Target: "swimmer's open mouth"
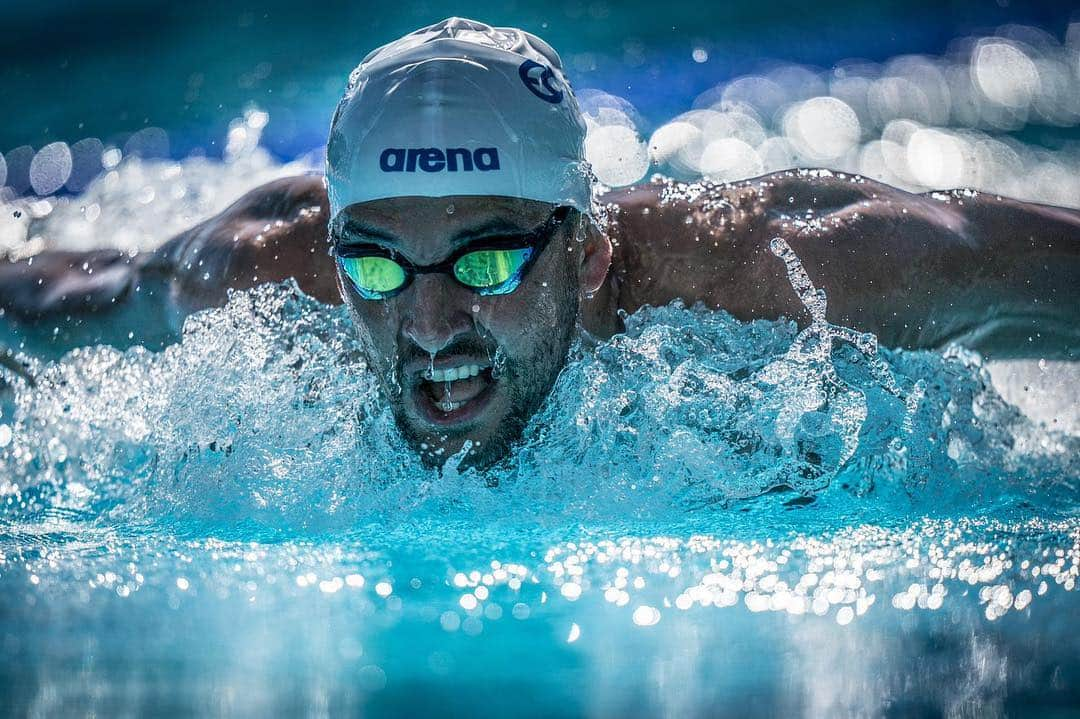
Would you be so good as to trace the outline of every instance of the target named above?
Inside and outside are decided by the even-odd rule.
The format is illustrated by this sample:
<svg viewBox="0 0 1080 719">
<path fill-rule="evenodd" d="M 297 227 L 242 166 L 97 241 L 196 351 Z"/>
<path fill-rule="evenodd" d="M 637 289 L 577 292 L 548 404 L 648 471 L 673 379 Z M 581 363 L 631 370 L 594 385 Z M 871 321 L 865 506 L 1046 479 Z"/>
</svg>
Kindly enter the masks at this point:
<svg viewBox="0 0 1080 719">
<path fill-rule="evenodd" d="M 426 368 L 419 374 L 413 392 L 416 405 L 425 419 L 432 424 L 443 426 L 460 424 L 475 419 L 485 407 L 490 399 L 496 382 L 491 373 L 491 366 L 486 362 L 465 362 Z"/>
</svg>

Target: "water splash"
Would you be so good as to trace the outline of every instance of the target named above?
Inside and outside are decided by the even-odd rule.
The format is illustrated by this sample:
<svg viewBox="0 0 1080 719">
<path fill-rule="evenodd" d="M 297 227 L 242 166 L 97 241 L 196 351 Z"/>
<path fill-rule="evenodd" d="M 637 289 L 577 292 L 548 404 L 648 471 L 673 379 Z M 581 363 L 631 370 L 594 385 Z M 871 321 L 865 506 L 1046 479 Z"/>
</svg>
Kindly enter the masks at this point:
<svg viewBox="0 0 1080 719">
<path fill-rule="evenodd" d="M 0 614 L 9 620 L 11 701 L 21 706 L 79 693 L 70 676 L 104 688 L 95 705 L 110 715 L 139 704 L 117 688 L 144 683 L 146 667 L 178 667 L 172 682 L 191 702 L 202 702 L 208 680 L 271 707 L 363 704 L 395 687 L 434 686 L 476 695 L 527 657 L 553 669 L 528 680 L 551 696 L 589 676 L 589 706 L 618 715 L 629 691 L 625 677 L 679 669 L 677 677 L 643 700 L 651 713 L 713 707 L 745 696 L 747 676 L 769 678 L 781 661 L 792 678 L 774 686 L 778 703 L 852 707 L 880 715 L 901 692 L 943 711 L 955 706 L 993 707 L 1070 663 L 1076 646 L 1056 618 L 1073 616 L 1080 563 L 1077 439 L 1038 427 L 998 397 L 977 357 L 958 349 L 941 354 L 880 350 L 871 339 L 826 323 L 824 304 L 785 245 L 775 244 L 815 318 L 802 331 L 792 322 L 744 322 L 700 306 L 647 308 L 627 318 L 627 332 L 595 347 L 579 346 L 514 457 L 485 474 L 461 467 L 468 445 L 439 472 L 425 468 L 401 439 L 365 365 L 345 309 L 319 305 L 288 283 L 235 293 L 226 306 L 189 317 L 180 343 L 160 352 L 83 347 L 54 363 L 30 363 L 36 386 L 11 375 L 15 395 L 0 417 Z M 1046 702 L 1066 702 L 1067 689 L 1037 687 Z M 745 636 L 749 652 L 707 651 Z M 512 707 L 485 700 L 478 713 L 510 714 Z M 932 659 L 943 665 L 937 673 L 915 672 Z"/>
<path fill-rule="evenodd" d="M 625 714 L 626 676 L 679 671 L 642 705 L 652 714 L 683 714 L 745 696 L 738 677 L 767 677 L 789 666 L 774 695 L 803 692 L 786 707 L 840 707 L 872 715 L 888 713 L 890 697 L 917 695 L 935 710 L 1002 706 L 1002 696 L 1038 672 L 1069 671 L 1076 644 L 1055 618 L 1075 616 L 1074 590 L 1080 571 L 1078 438 L 1034 424 L 998 396 L 979 357 L 958 348 L 939 353 L 880 350 L 874 338 L 826 322 L 827 304 L 786 242 L 772 244 L 812 320 L 802 329 L 790 322 L 739 322 L 725 313 L 675 304 L 627 316 L 625 333 L 607 342 L 581 342 L 515 455 L 487 473 L 461 467 L 468 445 L 439 472 L 424 468 L 403 441 L 380 398 L 345 310 L 317 304 L 288 283 L 233 294 L 227 306 L 189 317 L 180 343 L 159 353 L 88 346 L 50 364 L 19 357 L 1 370 L 13 388 L 0 404 L 0 614 L 10 620 L 11 672 L 28 671 L 38 707 L 69 692 L 72 675 L 102 687 L 147 686 L 141 669 L 167 657 L 183 690 L 199 696 L 209 655 L 236 675 L 212 674 L 227 691 L 278 707 L 302 693 L 304 706 L 325 709 L 328 696 L 351 702 L 396 682 L 424 682 L 458 662 L 450 691 L 500 678 L 524 656 L 552 665 L 545 687 L 577 686 L 587 669 L 592 713 Z M 960 694 L 909 671 L 926 665 L 930 637 Z M 108 209 L 141 221 L 135 197 L 117 194 Z M 124 714 L 127 698 L 109 694 L 100 714 Z M 708 651 L 751 636 L 750 652 Z M 781 625 L 749 618 L 768 613 L 800 618 Z M 296 677 L 301 689 L 282 688 L 268 677 Z M 235 166 L 221 176 L 247 183 Z M 57 229 L 79 221 L 55 214 Z"/>
<path fill-rule="evenodd" d="M 590 351 L 579 347 L 545 406 L 529 425 L 521 449 L 493 471 L 440 477 L 422 468 L 399 436 L 364 363 L 345 310 L 318 305 L 290 283 L 235 293 L 226 307 L 195 314 L 185 324 L 182 342 L 159 353 L 98 347 L 78 349 L 57 363 L 34 366 L 35 388 L 15 376 L 14 416 L 3 418 L 12 438 L 0 451 L 6 518 L 21 521 L 59 509 L 84 512 L 96 522 L 226 527 L 307 533 L 371 520 L 406 521 L 431 498 L 439 508 L 448 497 L 502 514 L 509 506 L 557 516 L 571 506 L 584 517 L 679 517 L 692 508 L 717 507 L 781 490 L 796 507 L 835 490 L 872 506 L 888 499 L 890 512 L 957 510 L 972 500 L 1052 502 L 1076 485 L 1076 439 L 1038 429 L 996 395 L 976 358 L 960 350 L 941 354 L 882 351 L 871 338 L 825 322 L 825 297 L 811 284 L 790 248 L 780 240 L 774 246 L 814 319 L 802 332 L 788 322 L 740 323 L 725 313 L 678 305 L 644 309 L 627 319 L 627 331 Z"/>
</svg>

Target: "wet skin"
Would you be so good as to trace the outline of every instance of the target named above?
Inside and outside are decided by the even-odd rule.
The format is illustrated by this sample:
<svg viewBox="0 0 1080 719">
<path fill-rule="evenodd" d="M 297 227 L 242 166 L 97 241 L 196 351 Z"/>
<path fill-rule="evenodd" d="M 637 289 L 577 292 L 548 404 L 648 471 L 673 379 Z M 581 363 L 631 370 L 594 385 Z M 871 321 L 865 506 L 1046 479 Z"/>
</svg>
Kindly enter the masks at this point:
<svg viewBox="0 0 1080 719">
<path fill-rule="evenodd" d="M 343 273 L 337 273 L 340 295 L 349 307 L 371 363 L 401 429 L 421 455 L 435 463 L 460 451 L 468 440 L 471 460 L 485 463 L 503 455 L 547 395 L 565 361 L 579 319 L 599 331 L 611 329 L 602 325 L 596 293 L 607 275 L 611 246 L 603 236 L 588 232 L 585 219 L 574 212 L 554 232 L 516 290 L 508 294 L 483 296 L 443 274 L 418 274 L 402 292 L 384 300 L 364 300 Z M 439 198 L 414 197 L 382 200 L 348 207 L 330 226 L 336 244 L 379 244 L 419 266 L 440 263 L 462 246 L 508 236 L 519 236 L 543 225 L 553 212 L 549 204 L 518 199 L 475 197 Z M 453 379 L 441 378 L 435 373 L 470 368 L 475 374 Z"/>
<path fill-rule="evenodd" d="M 600 337 L 619 330 L 618 309 L 631 313 L 644 304 L 663 305 L 677 298 L 727 310 L 740 319 L 807 318 L 785 276 L 783 263 L 769 251 L 769 239 L 781 235 L 793 246 L 814 282 L 828 292 L 830 321 L 876 333 L 885 345 L 934 349 L 956 338 L 992 357 L 1075 357 L 1080 303 L 1080 212 L 980 194 L 973 197 L 911 194 L 876 182 L 825 173 L 784 172 L 730 185 L 644 184 L 606 194 L 609 221 L 604 231 L 614 244 L 611 271 L 598 296 L 603 302 L 585 304 L 587 325 Z M 333 261 L 327 254 L 328 205 L 320 177 L 307 176 L 280 180 L 251 191 L 220 214 L 166 242 L 158 251 L 130 258 L 111 250 L 86 253 L 44 252 L 27 261 L 0 264 L 0 306 L 14 322 L 80 320 L 126 303 L 140 293 L 153 294 L 179 318 L 201 308 L 225 304 L 228 291 L 293 277 L 307 294 L 329 303 L 341 299 Z M 795 220 L 810 215 L 818 220 L 814 227 Z"/>
<path fill-rule="evenodd" d="M 482 298 L 440 275 L 421 275 L 403 294 L 384 302 L 363 301 L 342 281 L 327 250 L 328 207 L 321 177 L 288 178 L 253 190 L 217 216 L 172 239 L 155 252 L 128 259 L 114 252 L 50 253 L 0 267 L 0 303 L 11 325 L 27 330 L 61 324 L 82 328 L 69 342 L 108 341 L 123 345 L 130 319 L 135 341 L 152 342 L 131 306 L 151 308 L 176 321 L 192 311 L 225 303 L 227 291 L 294 277 L 305 293 L 327 302 L 347 301 L 402 428 L 423 451 L 446 457 L 467 438 L 480 441 L 480 452 L 498 454 L 549 390 L 578 326 L 601 339 L 621 330 L 620 312 L 679 299 L 726 310 L 740 319 L 809 318 L 788 281 L 783 262 L 768 249 L 772 237 L 784 237 L 800 258 L 811 280 L 828 293 L 828 320 L 876 334 L 887 347 L 935 348 L 957 340 L 992 357 L 1076 357 L 1080 350 L 1080 212 L 964 192 L 915 195 L 869 180 L 825 172 L 790 171 L 725 186 L 649 183 L 606 194 L 607 217 L 601 228 L 564 227 L 513 295 Z M 382 231 L 385 242 L 419 265 L 444 260 L 461 234 L 496 222 L 520 231 L 538 226 L 552 208 L 525 200 L 462 198 L 400 198 L 348 208 L 358 221 Z M 487 360 L 502 351 L 508 371 L 490 387 L 491 377 L 458 385 L 461 398 L 484 395 L 484 408 L 447 418 L 430 411 L 446 394 L 418 379 L 432 352 L 446 361 Z"/>
</svg>

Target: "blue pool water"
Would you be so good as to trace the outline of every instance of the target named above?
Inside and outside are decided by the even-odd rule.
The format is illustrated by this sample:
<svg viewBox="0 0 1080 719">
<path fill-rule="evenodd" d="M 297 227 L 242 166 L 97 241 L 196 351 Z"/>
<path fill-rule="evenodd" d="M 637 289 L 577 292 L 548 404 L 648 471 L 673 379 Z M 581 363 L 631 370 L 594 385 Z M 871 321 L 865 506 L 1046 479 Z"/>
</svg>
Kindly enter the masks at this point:
<svg viewBox="0 0 1080 719">
<path fill-rule="evenodd" d="M 1039 427 L 998 397 L 978 359 L 962 350 L 943 353 L 881 351 L 870 338 L 818 321 L 801 332 L 786 322 L 739 323 L 725 314 L 678 306 L 639 311 L 624 334 L 596 347 L 580 346 L 514 459 L 489 473 L 426 470 L 404 445 L 362 365 L 344 310 L 319 305 L 286 283 L 234 295 L 228 306 L 190 317 L 180 342 L 158 353 L 91 346 L 32 369 L 36 387 L 15 380 L 0 430 L 0 617 L 5 659 L 0 672 L 8 709 L 17 714 L 311 714 L 525 716 L 708 716 L 736 707 L 746 715 L 1065 715 L 1077 702 L 1076 580 L 1080 566 L 1077 437 Z M 803 297 L 820 318 L 824 300 L 809 288 Z M 778 242 L 796 282 L 802 269 Z"/>
<path fill-rule="evenodd" d="M 23 350 L 24 372 L 0 369 L 0 713 L 18 716 L 882 716 L 1076 716 L 1080 702 L 1077 578 L 1080 573 L 1080 428 L 1074 363 L 987 364 L 960 347 L 936 352 L 894 351 L 823 319 L 826 299 L 812 289 L 786 245 L 774 245 L 816 322 L 801 331 L 790 322 L 744 322 L 698 307 L 645 308 L 627 320 L 627 332 L 603 344 L 583 339 L 514 456 L 490 471 L 424 468 L 402 440 L 366 371 L 345 310 L 318 304 L 287 283 L 235 294 L 227 305 L 188 318 L 117 313 L 102 322 L 0 323 L 0 346 Z M 867 32 L 865 5 L 821 8 L 826 35 L 810 37 L 793 5 L 772 7 L 754 22 L 725 8 L 676 8 L 671 31 L 649 14 L 595 3 L 553 16 L 548 36 L 561 50 L 589 118 L 588 154 L 604 184 L 617 187 L 659 172 L 685 180 L 734 180 L 792 166 L 826 165 L 919 191 L 963 187 L 1080 208 L 1080 28 L 1049 2 L 1014 16 L 1053 29 L 981 27 L 1010 19 L 1004 6 L 875 6 Z M 114 4 L 144 25 L 126 34 L 109 15 L 80 41 L 107 47 L 51 72 L 78 89 L 47 123 L 38 77 L 13 58 L 0 72 L 23 111 L 0 130 L 0 250 L 16 260 L 49 248 L 146 250 L 213 214 L 262 181 L 320 168 L 319 145 L 348 67 L 368 45 L 437 18 L 412 6 L 370 20 L 356 3 L 321 53 L 325 18 L 290 8 L 287 34 L 248 11 L 226 17 L 234 35 L 222 57 L 203 58 L 223 25 L 178 15 L 163 25 L 132 3 Z M 166 71 L 125 74 L 159 25 L 172 28 Z M 541 28 L 541 13 L 479 3 L 470 7 L 485 17 Z M 3 50 L 29 58 L 23 37 Z"/>
</svg>

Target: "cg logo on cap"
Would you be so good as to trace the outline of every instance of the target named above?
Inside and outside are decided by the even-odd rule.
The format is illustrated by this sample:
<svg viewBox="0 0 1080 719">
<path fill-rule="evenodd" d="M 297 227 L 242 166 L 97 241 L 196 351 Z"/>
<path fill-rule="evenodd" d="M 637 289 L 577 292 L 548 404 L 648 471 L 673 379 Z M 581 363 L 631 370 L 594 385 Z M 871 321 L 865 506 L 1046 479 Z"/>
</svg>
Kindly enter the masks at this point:
<svg viewBox="0 0 1080 719">
<path fill-rule="evenodd" d="M 555 80 L 554 74 L 550 68 L 531 60 L 526 60 L 519 67 L 519 75 L 524 84 L 534 95 L 547 102 L 554 104 L 560 103 L 564 96 L 563 91 L 554 86 Z"/>
</svg>

